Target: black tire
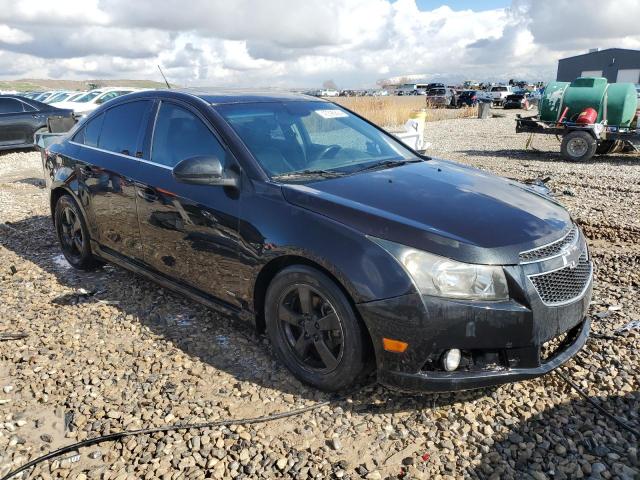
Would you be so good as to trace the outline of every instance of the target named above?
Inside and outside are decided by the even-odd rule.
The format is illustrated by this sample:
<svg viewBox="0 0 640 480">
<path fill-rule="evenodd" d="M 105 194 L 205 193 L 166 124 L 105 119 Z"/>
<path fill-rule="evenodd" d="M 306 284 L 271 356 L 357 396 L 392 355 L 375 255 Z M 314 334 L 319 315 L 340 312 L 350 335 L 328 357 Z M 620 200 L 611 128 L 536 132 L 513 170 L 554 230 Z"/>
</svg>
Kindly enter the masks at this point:
<svg viewBox="0 0 640 480">
<path fill-rule="evenodd" d="M 265 318 L 267 332 L 279 360 L 301 381 L 324 391 L 339 391 L 354 384 L 365 371 L 367 366 L 368 338 L 348 299 L 338 286 L 323 273 L 311 267 L 301 265 L 288 267 L 277 274 L 268 287 L 265 302 Z M 322 344 L 327 348 L 333 360 L 325 363 L 326 351 Z M 307 298 L 307 308 L 303 308 L 303 298 Z"/>
<path fill-rule="evenodd" d="M 81 211 L 74 198 L 68 194 L 64 194 L 57 201 L 54 213 L 54 218 L 56 234 L 64 256 L 73 267 L 80 270 L 94 270 L 103 265 L 103 262 L 96 258 L 91 252 L 89 232 L 84 218 Z"/>
<path fill-rule="evenodd" d="M 592 158 L 596 151 L 597 147 L 597 141 L 591 134 L 585 131 L 573 131 L 563 137 L 561 145 L 561 154 L 566 160 L 578 162 L 582 161 L 586 161 Z"/>
</svg>

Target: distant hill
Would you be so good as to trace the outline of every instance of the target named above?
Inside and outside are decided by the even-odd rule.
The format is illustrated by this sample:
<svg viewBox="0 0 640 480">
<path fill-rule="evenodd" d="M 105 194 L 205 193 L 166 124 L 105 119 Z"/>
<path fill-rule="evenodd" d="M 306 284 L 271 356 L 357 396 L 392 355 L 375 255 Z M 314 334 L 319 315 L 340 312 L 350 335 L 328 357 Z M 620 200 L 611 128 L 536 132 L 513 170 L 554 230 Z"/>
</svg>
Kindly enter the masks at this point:
<svg viewBox="0 0 640 480">
<path fill-rule="evenodd" d="M 0 90 L 34 91 L 43 90 L 87 90 L 91 88 L 119 86 L 125 86 L 141 88 L 166 88 L 166 83 L 147 80 L 129 80 L 125 79 L 111 80 L 102 80 L 98 79 L 92 80 L 69 80 L 47 79 L 20 79 L 16 80 L 0 81 Z"/>
</svg>

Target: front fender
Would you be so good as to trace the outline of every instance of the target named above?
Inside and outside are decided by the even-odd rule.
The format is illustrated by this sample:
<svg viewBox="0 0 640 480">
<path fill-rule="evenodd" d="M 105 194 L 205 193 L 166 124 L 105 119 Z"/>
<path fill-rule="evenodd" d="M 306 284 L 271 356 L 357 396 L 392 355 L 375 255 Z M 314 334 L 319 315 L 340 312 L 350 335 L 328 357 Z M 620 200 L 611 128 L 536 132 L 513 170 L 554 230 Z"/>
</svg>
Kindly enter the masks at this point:
<svg viewBox="0 0 640 480">
<path fill-rule="evenodd" d="M 240 272 L 240 291 L 244 301 L 252 305 L 256 278 L 267 264 L 282 257 L 299 257 L 319 265 L 333 275 L 349 293 L 355 303 L 360 303 L 403 295 L 415 291 L 412 281 L 393 257 L 359 231 L 315 212 L 288 203 L 283 197 L 279 188 L 268 184 L 261 184 L 263 191 L 243 195 L 242 214 L 239 230 L 241 242 L 239 255 L 241 264 L 250 271 Z"/>
</svg>

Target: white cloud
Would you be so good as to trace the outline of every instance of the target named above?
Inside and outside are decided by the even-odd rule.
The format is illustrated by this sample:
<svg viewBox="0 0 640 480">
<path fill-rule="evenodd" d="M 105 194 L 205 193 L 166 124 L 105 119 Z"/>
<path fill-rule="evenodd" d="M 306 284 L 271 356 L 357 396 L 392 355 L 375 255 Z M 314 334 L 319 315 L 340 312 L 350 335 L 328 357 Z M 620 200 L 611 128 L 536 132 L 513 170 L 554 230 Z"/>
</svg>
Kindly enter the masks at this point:
<svg viewBox="0 0 640 480">
<path fill-rule="evenodd" d="M 165 0 L 149 1 L 111 0 L 0 0 L 0 76 L 6 78 L 47 76 L 69 78 L 149 78 L 160 80 L 156 65 L 162 64 L 170 81 L 187 85 L 202 84 L 241 86 L 319 86 L 323 80 L 332 79 L 341 87 L 372 86 L 379 78 L 415 74 L 433 78 L 507 79 L 512 77 L 549 80 L 554 77 L 558 58 L 584 52 L 591 47 L 613 47 L 640 48 L 640 32 L 637 27 L 640 5 L 637 0 L 600 1 L 581 0 L 579 8 L 573 0 L 515 0 L 509 8 L 483 11 L 455 11 L 445 6 L 429 11 L 420 11 L 414 0 L 255 0 Z"/>
</svg>

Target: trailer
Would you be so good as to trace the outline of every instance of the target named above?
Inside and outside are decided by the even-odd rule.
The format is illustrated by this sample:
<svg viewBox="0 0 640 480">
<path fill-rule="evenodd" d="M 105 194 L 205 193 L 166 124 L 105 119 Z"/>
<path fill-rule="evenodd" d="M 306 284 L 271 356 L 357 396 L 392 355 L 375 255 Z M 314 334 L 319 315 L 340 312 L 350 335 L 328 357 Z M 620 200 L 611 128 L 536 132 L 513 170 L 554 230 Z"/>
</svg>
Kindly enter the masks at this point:
<svg viewBox="0 0 640 480">
<path fill-rule="evenodd" d="M 562 137 L 561 148 L 562 157 L 570 161 L 585 161 L 590 159 L 596 154 L 603 154 L 630 149 L 638 150 L 640 146 L 640 126 L 638 122 L 638 100 L 634 84 L 626 83 L 609 84 L 606 78 L 596 77 L 580 77 L 571 82 L 549 82 L 539 105 L 539 112 L 536 116 L 524 118 L 517 116 L 516 133 L 530 133 L 529 145 L 534 134 L 546 134 Z"/>
<path fill-rule="evenodd" d="M 554 135 L 562 139 L 561 144 L 561 153 L 564 159 L 571 161 L 588 161 L 596 154 L 606 154 L 626 150 L 635 150 L 640 151 L 640 129 L 624 128 L 598 123 L 586 124 L 564 121 L 560 123 L 540 120 L 539 116 L 534 116 L 523 118 L 518 115 L 516 119 L 516 133 L 522 133 Z"/>
</svg>

